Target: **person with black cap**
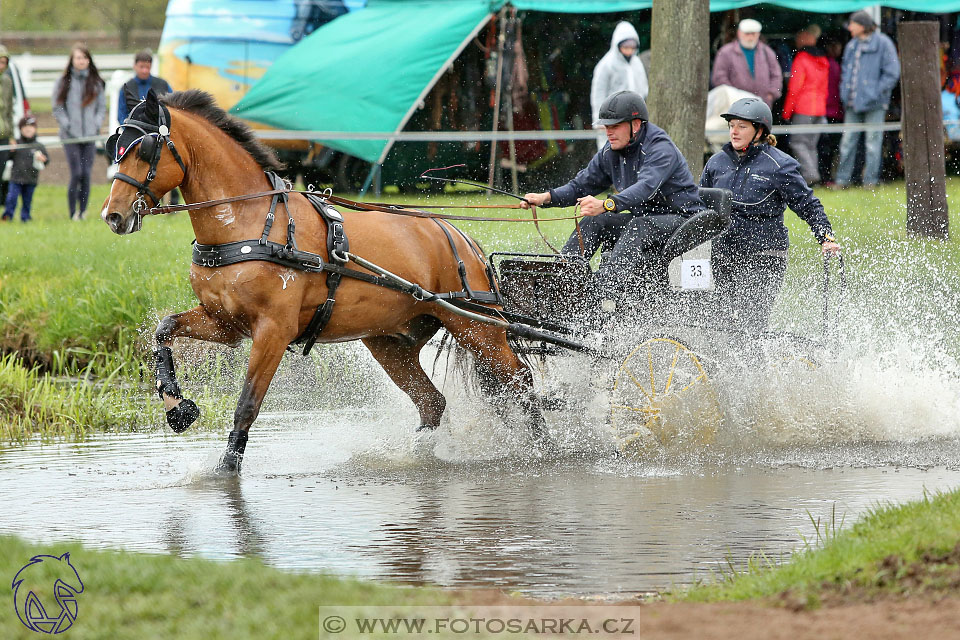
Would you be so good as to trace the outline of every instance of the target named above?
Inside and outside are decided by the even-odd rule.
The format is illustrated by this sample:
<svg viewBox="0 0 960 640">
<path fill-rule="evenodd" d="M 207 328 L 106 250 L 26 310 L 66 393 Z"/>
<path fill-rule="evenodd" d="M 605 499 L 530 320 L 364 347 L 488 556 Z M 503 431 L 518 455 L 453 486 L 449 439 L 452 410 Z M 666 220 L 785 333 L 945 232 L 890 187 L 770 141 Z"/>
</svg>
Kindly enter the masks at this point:
<svg viewBox="0 0 960 640">
<path fill-rule="evenodd" d="M 522 207 L 566 207 L 578 205 L 585 218 L 563 247 L 562 254 L 581 256 L 589 260 L 598 249 L 607 251 L 596 276 L 600 295 L 618 297 L 630 291 L 645 290 L 656 276 L 651 270 L 666 267 L 660 254 L 665 242 L 686 218 L 705 209 L 685 158 L 664 130 L 649 122 L 647 106 L 640 95 L 631 91 L 620 91 L 607 98 L 600 107 L 596 124 L 605 128 L 607 143 L 575 177 L 565 185 L 541 193 L 527 193 Z M 615 193 L 605 198 L 594 197 L 612 185 Z"/>
<path fill-rule="evenodd" d="M 600 107 L 604 100 L 618 91 L 627 90 L 636 92 L 646 100 L 649 88 L 646 70 L 637 53 L 639 46 L 639 34 L 629 22 L 621 21 L 616 26 L 612 35 L 609 49 L 595 66 L 591 84 L 591 107 L 593 122 L 597 121 Z M 607 142 L 605 136 L 601 134 L 598 141 L 598 150 Z"/>
<path fill-rule="evenodd" d="M 752 334 L 765 331 L 773 304 L 781 288 L 786 270 L 789 241 L 788 231 L 784 223 L 784 210 L 788 206 L 809 225 L 824 255 L 838 254 L 840 250 L 823 207 L 801 175 L 799 164 L 795 159 L 776 148 L 776 138 L 771 134 L 772 112 L 765 102 L 757 98 L 745 98 L 735 102 L 722 116 L 728 122 L 730 142 L 707 161 L 699 183 L 701 187 L 725 188 L 733 191 L 732 228 L 712 243 L 712 262 L 716 288 L 726 313 L 739 330 Z"/>
<path fill-rule="evenodd" d="M 880 124 L 884 121 L 891 97 L 900 75 L 900 65 L 895 46 L 889 37 L 879 32 L 870 14 L 862 10 L 851 14 L 847 27 L 852 37 L 845 47 L 842 60 L 840 96 L 845 108 L 844 123 L 857 123 Z M 861 131 L 849 131 L 842 134 L 840 146 L 840 157 L 834 181 L 834 188 L 846 188 L 852 180 L 857 148 L 860 140 Z M 870 189 L 879 183 L 883 132 L 878 129 L 866 132 L 866 146 L 863 185 Z"/>
</svg>

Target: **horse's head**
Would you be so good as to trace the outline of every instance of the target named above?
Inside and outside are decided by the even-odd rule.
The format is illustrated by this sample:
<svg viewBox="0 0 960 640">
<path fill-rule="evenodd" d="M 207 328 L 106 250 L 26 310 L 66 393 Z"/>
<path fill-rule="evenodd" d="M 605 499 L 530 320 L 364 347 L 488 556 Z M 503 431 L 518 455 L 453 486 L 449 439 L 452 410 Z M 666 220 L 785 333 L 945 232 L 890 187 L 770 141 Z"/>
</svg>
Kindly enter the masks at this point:
<svg viewBox="0 0 960 640">
<path fill-rule="evenodd" d="M 165 105 L 161 105 L 155 93 L 151 89 L 146 98 L 133 108 L 129 116 L 106 142 L 107 157 L 118 165 L 109 196 L 102 210 L 101 217 L 115 233 L 122 235 L 132 233 L 140 229 L 143 216 L 147 209 L 157 206 L 162 196 L 183 182 L 186 175 L 186 167 L 171 138 L 171 114 Z"/>
</svg>

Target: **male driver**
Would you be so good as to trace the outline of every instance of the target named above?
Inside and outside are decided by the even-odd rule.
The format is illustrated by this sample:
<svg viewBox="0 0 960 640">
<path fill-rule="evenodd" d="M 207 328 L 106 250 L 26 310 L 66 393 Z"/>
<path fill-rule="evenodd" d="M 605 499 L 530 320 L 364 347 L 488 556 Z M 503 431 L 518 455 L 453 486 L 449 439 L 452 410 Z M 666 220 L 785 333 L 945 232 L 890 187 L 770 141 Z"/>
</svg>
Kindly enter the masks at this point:
<svg viewBox="0 0 960 640">
<path fill-rule="evenodd" d="M 618 297 L 627 289 L 649 286 L 658 269 L 666 270 L 661 251 L 665 242 L 687 217 L 705 208 L 685 159 L 665 131 L 649 122 L 646 104 L 640 95 L 631 91 L 620 91 L 607 98 L 600 107 L 597 124 L 605 127 L 608 142 L 569 183 L 546 192 L 526 194 L 524 206 L 571 206 L 578 203 L 585 218 L 580 225 L 581 234 L 574 232 L 563 247 L 562 253 L 590 258 L 599 249 L 611 251 L 604 258 L 596 275 L 601 295 Z M 593 196 L 611 186 L 617 192 L 603 200 Z"/>
</svg>

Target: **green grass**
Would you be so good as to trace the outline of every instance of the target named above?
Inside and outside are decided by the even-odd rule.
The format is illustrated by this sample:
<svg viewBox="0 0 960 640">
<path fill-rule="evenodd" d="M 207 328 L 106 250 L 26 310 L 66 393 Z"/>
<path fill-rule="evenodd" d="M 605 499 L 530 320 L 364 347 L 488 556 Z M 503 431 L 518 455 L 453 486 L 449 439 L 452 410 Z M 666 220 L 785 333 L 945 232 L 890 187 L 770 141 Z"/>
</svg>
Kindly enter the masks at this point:
<svg viewBox="0 0 960 640">
<path fill-rule="evenodd" d="M 960 570 L 956 549 L 960 543 L 960 489 L 901 505 L 877 506 L 850 528 L 839 532 L 839 522 L 815 523 L 815 537 L 807 542 L 807 547 L 781 566 L 765 558 L 753 558 L 746 567 L 732 567 L 714 583 L 674 595 L 670 599 L 693 601 L 726 601 L 768 598 L 790 592 L 793 599 L 815 607 L 825 596 L 855 594 L 859 597 L 886 594 L 910 595 L 918 592 L 955 591 Z"/>
<path fill-rule="evenodd" d="M 442 605 L 454 602 L 457 594 L 422 588 L 414 589 L 319 575 L 292 574 L 267 567 L 257 560 L 241 559 L 227 563 L 170 556 L 91 550 L 75 544 L 29 544 L 17 538 L 0 536 L 0 574 L 9 580 L 36 554 L 60 556 L 67 552 L 85 587 L 78 598 L 78 619 L 63 636 L 75 640 L 100 639 L 176 638 L 180 640 L 206 640 L 211 638 L 250 639 L 316 639 L 319 635 L 319 607 L 335 605 Z M 32 640 L 38 636 L 17 619 L 10 590 L 0 609 L 0 635 L 9 640 Z"/>
<path fill-rule="evenodd" d="M 187 214 L 147 218 L 143 230 L 126 238 L 116 236 L 95 216 L 110 187 L 95 185 L 91 198 L 90 219 L 78 223 L 66 219 L 64 186 L 41 185 L 35 194 L 33 223 L 8 222 L 0 227 L 0 347 L 1 353 L 16 353 L 29 366 L 37 364 L 57 376 L 98 379 L 114 377 L 121 386 L 147 390 L 152 383 L 150 352 L 153 332 L 159 318 L 197 305 L 188 280 L 192 231 Z M 853 305 L 874 317 L 894 308 L 914 330 L 944 333 L 944 352 L 960 358 L 960 340 L 955 332 L 960 304 L 960 242 L 919 239 L 905 232 L 904 184 L 894 183 L 873 191 L 819 191 L 840 240 L 847 250 Z M 818 247 L 803 222 L 788 211 L 786 219 L 793 240 L 786 286 L 771 323 L 805 335 L 816 335 L 820 327 L 819 280 L 823 269 Z M 487 251 L 548 251 L 530 223 L 466 222 L 456 224 L 480 241 Z M 44 410 L 24 413 L 20 407 L 29 405 L 20 392 L 2 401 L 15 408 L 16 427 L 0 432 L 0 440 L 22 438 L 28 417 L 61 415 L 63 406 L 75 406 L 87 397 L 73 385 L 46 386 Z M 386 195 L 379 200 L 412 203 L 512 204 L 516 201 L 503 196 L 488 197 L 478 193 L 449 192 L 426 197 Z M 207 399 L 211 425 L 226 411 L 227 403 L 219 388 L 203 384 L 191 391 Z M 948 189 L 954 238 L 960 231 L 960 179 L 950 179 Z M 543 222 L 540 227 L 556 247 L 572 232 L 572 221 Z M 40 433 L 83 433 L 58 420 L 35 422 Z M 513 210 L 457 210 L 449 212 L 466 215 L 528 217 L 529 213 Z M 225 362 L 199 364 L 215 372 L 204 380 L 240 375 Z M 122 423 L 135 407 L 126 406 L 114 418 L 93 413 L 91 424 Z M 13 373 L 16 363 L 9 362 L 4 375 L 15 380 L 3 388 L 22 388 L 26 372 Z M 540 217 L 568 217 L 574 210 L 545 209 Z M 190 379 L 189 362 L 180 377 Z M 907 290 L 914 292 L 909 304 L 904 303 Z M 148 412 L 154 424 L 161 414 Z"/>
</svg>

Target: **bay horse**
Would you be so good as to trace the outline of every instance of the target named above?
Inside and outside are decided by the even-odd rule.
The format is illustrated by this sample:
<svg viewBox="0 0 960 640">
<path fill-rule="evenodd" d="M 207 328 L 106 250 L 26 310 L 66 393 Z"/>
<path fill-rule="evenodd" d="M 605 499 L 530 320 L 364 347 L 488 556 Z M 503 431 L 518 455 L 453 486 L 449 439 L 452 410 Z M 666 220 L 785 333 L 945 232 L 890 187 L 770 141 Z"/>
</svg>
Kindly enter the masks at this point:
<svg viewBox="0 0 960 640">
<path fill-rule="evenodd" d="M 164 403 L 168 423 L 179 433 L 200 415 L 193 402 L 182 397 L 174 372 L 171 345 L 175 338 L 192 338 L 236 347 L 247 337 L 253 344 L 226 449 L 216 468 L 220 473 L 239 474 L 248 434 L 285 351 L 305 330 L 328 297 L 328 273 L 299 271 L 269 261 L 251 260 L 218 266 L 204 266 L 195 260 L 190 269 L 190 283 L 200 304 L 192 309 L 164 317 L 155 332 L 157 391 Z M 157 96 L 150 92 L 108 142 L 108 152 L 119 168 L 100 216 L 116 235 L 133 234 L 165 193 L 179 186 L 186 202 L 199 203 L 276 190 L 267 172 L 282 169 L 273 152 L 258 141 L 248 126 L 217 107 L 211 95 L 197 89 Z M 394 383 L 411 398 L 419 413 L 421 429 L 437 429 L 447 402 L 420 365 L 419 352 L 442 327 L 472 355 L 482 391 L 497 402 L 502 416 L 504 399 L 516 403 L 537 447 L 552 448 L 529 367 L 511 349 L 505 329 L 466 318 L 438 305 L 367 281 L 345 276 L 337 289 L 333 312 L 316 341 L 325 343 L 361 340 Z M 342 227 L 348 237 L 350 252 L 432 292 L 448 292 L 466 288 L 478 291 L 495 288 L 479 246 L 445 222 L 372 211 L 342 211 Z M 265 227 L 269 207 L 271 222 L 276 199 L 268 195 L 188 210 L 197 245 L 221 245 L 264 238 L 288 247 L 294 226 L 299 249 L 328 259 L 328 222 L 302 193 L 288 192 L 277 213 L 286 208 L 291 222 Z"/>
</svg>

